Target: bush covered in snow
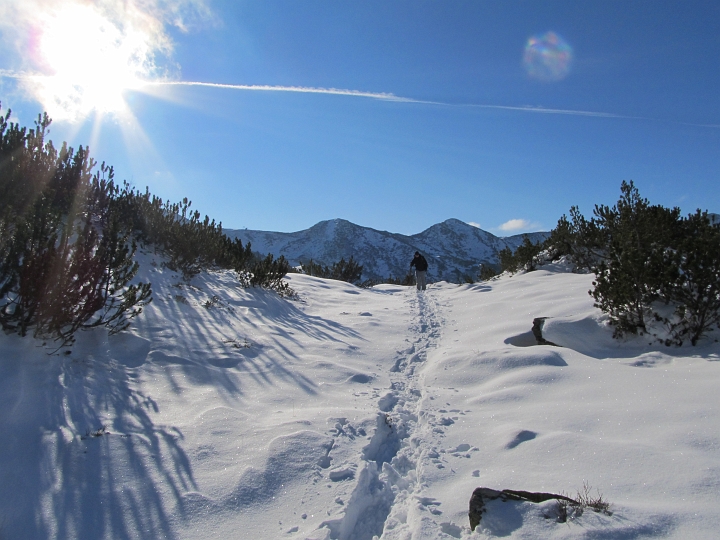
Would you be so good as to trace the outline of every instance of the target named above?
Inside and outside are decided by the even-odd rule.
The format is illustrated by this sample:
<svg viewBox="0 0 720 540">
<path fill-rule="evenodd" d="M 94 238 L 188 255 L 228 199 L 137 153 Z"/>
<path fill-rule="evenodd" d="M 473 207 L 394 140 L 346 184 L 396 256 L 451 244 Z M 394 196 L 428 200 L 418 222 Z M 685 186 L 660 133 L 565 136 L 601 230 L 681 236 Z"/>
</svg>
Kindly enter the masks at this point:
<svg viewBox="0 0 720 540">
<path fill-rule="evenodd" d="M 521 245 L 514 251 L 507 247 L 499 251 L 498 255 L 502 272 L 508 271 L 513 272 L 520 270 L 531 271 L 535 270 L 538 263 L 538 256 L 546 244 L 542 242 L 533 243 L 528 236 L 525 236 Z"/>
<path fill-rule="evenodd" d="M 288 285 L 282 279 L 290 269 L 289 263 L 282 257 L 275 259 L 271 254 L 263 257 L 252 251 L 249 243 L 244 246 L 240 239 L 231 239 L 223 233 L 222 225 L 206 216 L 201 221 L 200 212 L 190 210 L 192 203 L 186 198 L 180 203 L 171 204 L 152 194 L 147 190 L 143 193 L 126 184 L 118 197 L 122 205 L 131 230 L 144 242 L 158 246 L 170 259 L 165 263 L 169 268 L 181 272 L 187 280 L 204 269 L 217 268 L 233 269 L 237 272 L 242 286 L 257 286 L 274 290 L 284 295 L 291 294 Z"/>
<path fill-rule="evenodd" d="M 51 121 L 47 115 L 39 116 L 34 129 L 28 129 L 10 122 L 10 110 L 0 120 L 0 293 L 0 323 L 4 330 L 26 335 L 32 330 L 34 336 L 53 338 L 65 345 L 72 343 L 77 329 L 104 325 L 114 332 L 124 329 L 151 299 L 151 284 L 132 282 L 139 270 L 134 258 L 138 240 L 159 247 L 167 257 L 166 265 L 189 278 L 204 269 L 223 268 L 237 270 L 241 285 L 266 287 L 284 295 L 293 294 L 283 279 L 290 267 L 284 258 L 260 257 L 238 239 L 231 240 L 223 233 L 221 224 L 190 210 L 191 202 L 186 199 L 177 204 L 170 204 L 146 191 L 142 193 L 126 184 L 121 188 L 114 183 L 114 170 L 104 164 L 93 174 L 96 163 L 82 145 L 77 151 L 64 144 L 59 151 L 45 138 Z"/>
<path fill-rule="evenodd" d="M 312 260 L 302 264 L 302 272 L 308 275 L 347 282 L 349 283 L 360 284 L 363 267 L 351 256 L 347 262 L 344 258 L 330 266 L 323 265 Z"/>
<path fill-rule="evenodd" d="M 641 197 L 633 182 L 622 182 L 621 197 L 613 207 L 596 205 L 592 219 L 586 219 L 575 206 L 571 211 L 571 220 L 564 215 L 546 243 L 558 253 L 570 255 L 578 267 L 595 273 L 594 289 L 590 293 L 595 300 L 595 305 L 608 314 L 615 329 L 615 337 L 631 334 L 654 334 L 667 344 L 681 345 L 687 339 L 694 345 L 712 329 L 720 324 L 720 225 L 714 224 L 707 213 L 699 211 L 682 218 L 679 208 L 668 209 L 659 205 L 651 205 L 648 200 Z"/>
<path fill-rule="evenodd" d="M 621 183 L 621 197 L 614 206 L 596 205 L 591 219 L 584 218 L 577 207 L 570 208 L 570 219 L 564 214 L 545 242 L 533 243 L 527 237 L 515 251 L 505 248 L 499 252 L 501 271 L 533 271 L 539 265 L 565 257 L 573 262 L 575 271 L 588 271 L 596 275 L 591 294 L 595 300 L 595 305 L 608 314 L 610 322 L 615 327 L 614 336 L 650 334 L 667 345 L 681 345 L 685 341 L 695 344 L 720 324 L 720 227 L 707 212 L 699 211 L 682 218 L 679 208 L 669 209 L 643 199 L 632 181 Z"/>
<path fill-rule="evenodd" d="M 151 298 L 150 283 L 131 284 L 139 266 L 133 259 L 136 245 L 125 223 L 112 170 L 103 164 L 98 172 L 92 174 L 95 163 L 82 145 L 76 152 L 64 144 L 59 151 L 45 138 L 50 119 L 45 115 L 38 118 L 35 128 L 29 130 L 9 121 L 10 111 L 4 116 L 0 116 L 0 281 L 0 323 L 5 330 L 25 335 L 32 329 L 36 337 L 51 337 L 65 344 L 71 343 L 77 329 L 103 325 L 114 331 L 122 330 Z"/>
</svg>

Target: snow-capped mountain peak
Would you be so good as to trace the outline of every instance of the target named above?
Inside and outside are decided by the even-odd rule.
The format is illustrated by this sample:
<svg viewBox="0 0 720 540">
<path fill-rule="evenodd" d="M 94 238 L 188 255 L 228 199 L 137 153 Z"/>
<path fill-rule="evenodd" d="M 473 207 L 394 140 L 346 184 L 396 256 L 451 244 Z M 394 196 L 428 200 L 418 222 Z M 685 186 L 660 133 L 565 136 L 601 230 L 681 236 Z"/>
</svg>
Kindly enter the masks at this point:
<svg viewBox="0 0 720 540">
<path fill-rule="evenodd" d="M 276 257 L 282 255 L 294 265 L 313 260 L 327 265 L 352 257 L 363 266 L 363 279 L 380 279 L 390 277 L 402 277 L 407 273 L 414 251 L 421 251 L 431 264 L 428 272 L 430 280 L 462 281 L 463 276 L 477 277 L 480 264 L 498 264 L 498 251 L 506 247 L 516 248 L 522 241 L 524 235 L 500 237 L 457 219 L 452 218 L 436 224 L 417 234 L 410 236 L 364 227 L 339 218 L 320 222 L 305 230 L 291 233 L 244 230 L 225 230 L 230 237 L 242 239 L 243 243 L 250 242 L 253 250 L 262 253 L 271 253 Z M 543 240 L 549 233 L 538 232 L 527 235 L 535 242 Z"/>
</svg>

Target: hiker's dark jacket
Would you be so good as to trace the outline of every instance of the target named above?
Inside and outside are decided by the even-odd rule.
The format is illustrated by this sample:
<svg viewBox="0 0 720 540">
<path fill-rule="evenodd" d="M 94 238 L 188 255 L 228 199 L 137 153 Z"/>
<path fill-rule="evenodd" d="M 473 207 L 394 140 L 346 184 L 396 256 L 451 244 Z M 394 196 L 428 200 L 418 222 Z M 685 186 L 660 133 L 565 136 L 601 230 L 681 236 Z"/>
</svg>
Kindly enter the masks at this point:
<svg viewBox="0 0 720 540">
<path fill-rule="evenodd" d="M 428 267 L 428 264 L 424 256 L 420 255 L 414 257 L 410 264 L 411 268 L 414 265 L 417 271 L 427 271 Z"/>
</svg>

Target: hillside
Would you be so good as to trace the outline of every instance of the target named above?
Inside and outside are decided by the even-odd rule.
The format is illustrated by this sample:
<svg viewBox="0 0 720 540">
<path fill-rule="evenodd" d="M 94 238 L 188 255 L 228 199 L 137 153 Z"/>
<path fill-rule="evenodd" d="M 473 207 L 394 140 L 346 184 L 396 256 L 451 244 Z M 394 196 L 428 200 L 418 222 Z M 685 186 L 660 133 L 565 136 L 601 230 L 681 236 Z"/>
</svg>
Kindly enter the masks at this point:
<svg viewBox="0 0 720 540">
<path fill-rule="evenodd" d="M 572 274 L 557 266 L 474 285 L 433 284 L 423 295 L 410 288 L 384 285 L 369 289 L 297 274 L 288 277 L 300 298 L 290 301 L 264 290 L 238 288 L 231 272 L 201 273 L 189 283 L 162 266 L 157 254 L 142 252 L 142 278 L 152 280 L 156 299 L 128 331 L 114 337 L 99 329 L 82 333 L 67 356 L 28 338 L 5 334 L 0 341 L 0 430 L 0 536 L 4 538 L 122 539 L 137 538 L 343 539 L 538 538 L 562 539 L 715 538 L 720 524 L 720 395 L 716 390 L 720 364 L 720 345 L 711 339 L 696 347 L 666 348 L 635 340 L 617 343 L 587 293 L 593 276 Z M 557 523 L 553 503 L 491 502 L 477 530 L 471 533 L 467 514 L 469 497 L 476 487 L 574 493 L 587 482 L 613 504 L 611 516 L 588 511 L 567 523 Z M 534 317 L 546 316 L 545 337 L 565 347 L 536 346 L 530 331 Z"/>
<path fill-rule="evenodd" d="M 449 219 L 433 226 L 420 233 L 409 236 L 363 227 L 341 219 L 320 222 L 306 230 L 290 233 L 243 230 L 224 230 L 232 238 L 240 238 L 243 243 L 251 242 L 253 250 L 263 253 L 271 253 L 276 257 L 282 255 L 294 265 L 312 259 L 327 265 L 352 257 L 362 265 L 364 279 L 380 279 L 390 277 L 403 277 L 409 269 L 409 263 L 416 250 L 422 252 L 430 263 L 428 274 L 431 281 L 462 282 L 465 275 L 477 278 L 480 263 L 497 264 L 499 251 L 506 247 L 514 249 L 522 242 L 524 235 L 499 237 L 456 219 Z M 541 232 L 527 235 L 535 242 L 543 240 L 548 234 Z"/>
</svg>

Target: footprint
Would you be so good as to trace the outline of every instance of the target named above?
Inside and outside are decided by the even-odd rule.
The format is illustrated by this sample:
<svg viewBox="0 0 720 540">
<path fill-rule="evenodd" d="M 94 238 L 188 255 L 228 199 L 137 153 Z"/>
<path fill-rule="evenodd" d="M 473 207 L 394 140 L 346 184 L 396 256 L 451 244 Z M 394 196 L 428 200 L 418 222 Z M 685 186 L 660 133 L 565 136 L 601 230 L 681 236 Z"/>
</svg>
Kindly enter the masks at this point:
<svg viewBox="0 0 720 540">
<path fill-rule="evenodd" d="M 535 438 L 538 434 L 532 431 L 526 430 L 522 430 L 515 436 L 513 440 L 506 445 L 506 449 L 512 449 L 524 442 L 529 441 Z"/>
<path fill-rule="evenodd" d="M 429 497 L 415 496 L 416 500 L 423 506 L 439 506 L 441 503 L 436 500 L 435 498 Z"/>
<path fill-rule="evenodd" d="M 368 383 L 373 380 L 372 376 L 365 374 L 359 373 L 354 375 L 348 379 L 349 382 L 365 384 Z"/>
<path fill-rule="evenodd" d="M 399 399 L 394 393 L 388 393 L 379 400 L 378 404 L 380 411 L 385 412 L 390 412 L 394 408 L 397 403 Z"/>
<path fill-rule="evenodd" d="M 472 447 L 471 445 L 466 443 L 463 443 L 459 445 L 454 449 L 448 451 L 451 452 L 456 452 L 460 453 L 469 451 Z"/>
<path fill-rule="evenodd" d="M 444 522 L 440 524 L 441 530 L 444 533 L 455 538 L 461 538 L 462 533 L 462 529 L 458 526 L 453 523 L 449 522 Z"/>
<path fill-rule="evenodd" d="M 333 470 L 329 472 L 329 479 L 334 482 L 336 482 L 348 479 L 353 479 L 355 476 L 355 468 L 352 464 L 347 466 L 338 468 Z"/>
</svg>

